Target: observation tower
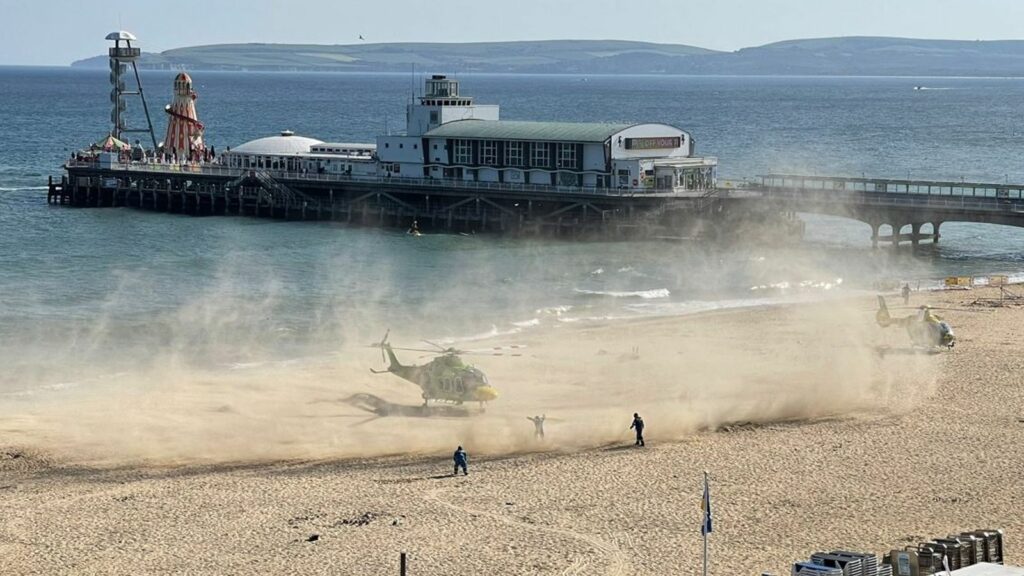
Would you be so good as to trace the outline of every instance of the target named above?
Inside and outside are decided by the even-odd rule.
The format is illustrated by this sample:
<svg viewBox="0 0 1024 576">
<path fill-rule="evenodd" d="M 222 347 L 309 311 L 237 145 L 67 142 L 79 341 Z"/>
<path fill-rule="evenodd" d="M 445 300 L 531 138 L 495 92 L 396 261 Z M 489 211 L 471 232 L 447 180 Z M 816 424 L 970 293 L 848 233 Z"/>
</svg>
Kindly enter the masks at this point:
<svg viewBox="0 0 1024 576">
<path fill-rule="evenodd" d="M 110 97 L 113 107 L 111 113 L 111 121 L 113 125 L 111 136 L 123 141 L 122 135 L 128 133 L 149 133 L 153 148 L 156 149 L 156 141 L 137 66 L 137 61 L 141 54 L 141 50 L 131 44 L 137 39 L 132 33 L 123 30 L 112 32 L 107 35 L 106 39 L 114 42 L 114 46 L 108 49 L 110 68 L 110 80 L 112 87 Z M 125 119 L 127 107 L 126 96 L 138 96 L 141 101 L 148 128 L 129 128 Z M 129 63 L 134 74 L 135 84 L 134 89 L 129 89 L 126 82 Z"/>
</svg>

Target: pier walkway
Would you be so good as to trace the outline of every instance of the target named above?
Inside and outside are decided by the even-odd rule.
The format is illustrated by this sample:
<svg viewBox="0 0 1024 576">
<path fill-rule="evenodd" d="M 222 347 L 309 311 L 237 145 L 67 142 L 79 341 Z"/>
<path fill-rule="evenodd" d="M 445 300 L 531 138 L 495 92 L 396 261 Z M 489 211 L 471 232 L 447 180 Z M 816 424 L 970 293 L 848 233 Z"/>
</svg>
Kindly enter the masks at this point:
<svg viewBox="0 0 1024 576">
<path fill-rule="evenodd" d="M 641 190 L 626 188 L 581 188 L 445 179 L 427 179 L 242 169 L 221 166 L 127 163 L 70 162 L 66 166 L 67 175 L 49 185 L 49 202 L 83 207 L 124 206 L 197 215 L 246 215 L 290 219 L 339 221 L 380 226 L 408 227 L 416 220 L 421 227 L 457 232 L 485 231 L 614 237 L 660 236 L 690 237 L 695 229 L 701 234 L 728 235 L 745 223 L 781 231 L 785 237 L 801 233 L 796 213 L 818 213 L 860 220 L 870 226 L 873 244 L 939 242 L 941 225 L 946 222 L 971 222 L 1024 227 L 1024 185 L 965 182 L 769 174 L 749 180 L 722 180 L 714 190 Z"/>
<path fill-rule="evenodd" d="M 389 227 L 410 227 L 415 220 L 420 228 L 462 232 L 488 231 L 565 236 L 635 237 L 664 235 L 678 229 L 684 213 L 701 209 L 714 190 L 640 190 L 624 188 L 571 187 L 445 179 L 410 178 L 231 168 L 214 164 L 197 165 L 115 162 L 104 165 L 91 161 L 70 161 L 65 167 L 67 175 L 49 184 L 48 200 L 52 204 L 86 207 L 131 207 L 196 215 L 244 215 L 302 220 L 324 220 Z"/>
<path fill-rule="evenodd" d="M 752 203 L 778 210 L 832 215 L 851 218 L 871 225 L 873 245 L 886 240 L 897 246 L 903 240 L 916 245 L 923 240 L 939 241 L 941 225 L 946 222 L 972 222 L 1024 227 L 1024 185 L 943 181 L 838 177 L 770 174 L 748 181 L 723 181 L 715 195 L 723 202 L 736 205 Z"/>
</svg>

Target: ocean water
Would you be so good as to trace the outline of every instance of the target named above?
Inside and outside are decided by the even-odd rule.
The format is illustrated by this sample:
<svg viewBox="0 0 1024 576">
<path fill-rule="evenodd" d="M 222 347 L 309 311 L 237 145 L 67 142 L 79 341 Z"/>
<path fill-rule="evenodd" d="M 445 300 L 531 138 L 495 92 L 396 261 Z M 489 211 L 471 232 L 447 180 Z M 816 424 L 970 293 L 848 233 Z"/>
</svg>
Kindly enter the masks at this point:
<svg viewBox="0 0 1024 576">
<path fill-rule="evenodd" d="M 457 341 L 597 320 L 811 299 L 868 291 L 878 282 L 906 281 L 927 287 L 952 274 L 1024 273 L 1024 228 L 945 223 L 941 244 L 918 251 L 871 250 L 867 225 L 843 219 L 807 215 L 806 241 L 794 247 L 718 246 L 658 242 L 584 243 L 438 235 L 413 238 L 394 231 L 237 218 L 193 218 L 122 209 L 73 209 L 47 206 L 44 184 L 71 152 L 107 134 L 109 84 L 105 72 L 58 69 L 0 68 L 0 250 L 0 388 L 0 392 L 75 381 L 101 357 L 107 371 L 128 370 L 148 356 L 170 349 L 187 362 L 207 366 L 321 355 L 378 338 L 390 327 L 397 341 L 414 342 L 421 338 Z M 691 131 L 701 153 L 719 156 L 722 177 L 743 178 L 768 171 L 1024 182 L 1024 79 L 613 77 L 463 75 L 462 91 L 482 103 L 500 103 L 505 119 L 667 122 Z M 370 141 L 381 131 L 402 129 L 405 103 L 419 83 L 407 75 L 257 74 L 196 72 L 193 76 L 208 142 L 219 150 L 285 129 L 331 141 Z M 169 101 L 174 72 L 144 72 L 143 80 L 159 140 L 166 125 L 161 107 Z"/>
</svg>

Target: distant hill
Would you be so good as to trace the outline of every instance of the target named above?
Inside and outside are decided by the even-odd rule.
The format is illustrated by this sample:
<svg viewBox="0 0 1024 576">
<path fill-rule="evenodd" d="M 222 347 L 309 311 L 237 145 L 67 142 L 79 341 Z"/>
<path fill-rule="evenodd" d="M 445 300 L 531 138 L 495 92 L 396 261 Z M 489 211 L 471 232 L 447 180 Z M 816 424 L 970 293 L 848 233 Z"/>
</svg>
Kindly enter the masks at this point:
<svg viewBox="0 0 1024 576">
<path fill-rule="evenodd" d="M 568 40 L 474 43 L 407 43 L 334 45 L 258 44 L 226 44 L 179 48 L 157 53 L 145 53 L 140 61 L 141 68 L 158 69 L 273 71 L 407 71 L 412 64 L 424 71 L 513 73 L 769 75 L 991 76 L 1024 76 L 1024 41 L 964 41 L 869 37 L 845 37 L 785 41 L 731 52 L 720 52 L 687 45 L 605 40 Z M 73 62 L 74 67 L 107 67 L 106 55 Z"/>
<path fill-rule="evenodd" d="M 609 61 L 622 61 L 616 68 L 626 68 L 630 61 L 642 61 L 648 58 L 676 59 L 696 55 L 714 54 L 711 50 L 689 46 L 622 41 L 554 40 L 536 41 L 480 43 L 412 43 L 333 45 L 263 44 L 223 44 L 172 49 L 159 53 L 145 53 L 140 61 L 140 67 L 152 69 L 181 68 L 196 70 L 212 70 L 289 71 L 294 70 L 329 71 L 408 71 L 412 64 L 424 69 L 466 72 L 518 72 L 555 71 L 562 67 L 584 69 Z M 71 66 L 104 67 L 108 65 L 106 55 L 73 62 Z"/>
</svg>

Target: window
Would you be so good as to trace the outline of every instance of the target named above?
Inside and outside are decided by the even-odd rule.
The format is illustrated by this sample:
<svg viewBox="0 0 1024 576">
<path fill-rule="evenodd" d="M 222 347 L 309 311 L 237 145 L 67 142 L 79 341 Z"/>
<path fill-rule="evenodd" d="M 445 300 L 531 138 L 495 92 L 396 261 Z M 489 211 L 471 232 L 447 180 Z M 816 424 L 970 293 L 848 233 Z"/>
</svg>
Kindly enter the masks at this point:
<svg viewBox="0 0 1024 576">
<path fill-rule="evenodd" d="M 404 149 L 404 144 L 402 143 L 400 143 L 399 146 L 400 149 Z"/>
<path fill-rule="evenodd" d="M 467 140 L 454 140 L 454 164 L 460 164 L 467 165 L 472 163 L 472 149 L 471 142 Z"/>
<path fill-rule="evenodd" d="M 565 172 L 558 172 L 558 185 L 566 187 L 574 187 L 579 186 L 579 175 L 573 173 Z"/>
<path fill-rule="evenodd" d="M 538 143 L 533 146 L 531 158 L 531 165 L 537 167 L 548 167 L 550 163 L 548 145 L 545 143 Z"/>
<path fill-rule="evenodd" d="M 497 165 L 497 143 L 492 140 L 484 140 L 481 145 L 481 159 L 480 163 L 486 165 Z"/>
<path fill-rule="evenodd" d="M 505 164 L 509 166 L 523 166 L 523 142 L 511 141 L 513 142 L 507 142 L 505 148 Z"/>
<path fill-rule="evenodd" d="M 576 168 L 576 144 L 558 144 L 558 167 L 563 168 Z"/>
<path fill-rule="evenodd" d="M 433 124 L 437 124 L 439 121 L 439 113 L 436 111 L 431 111 L 430 114 L 430 123 Z"/>
</svg>

